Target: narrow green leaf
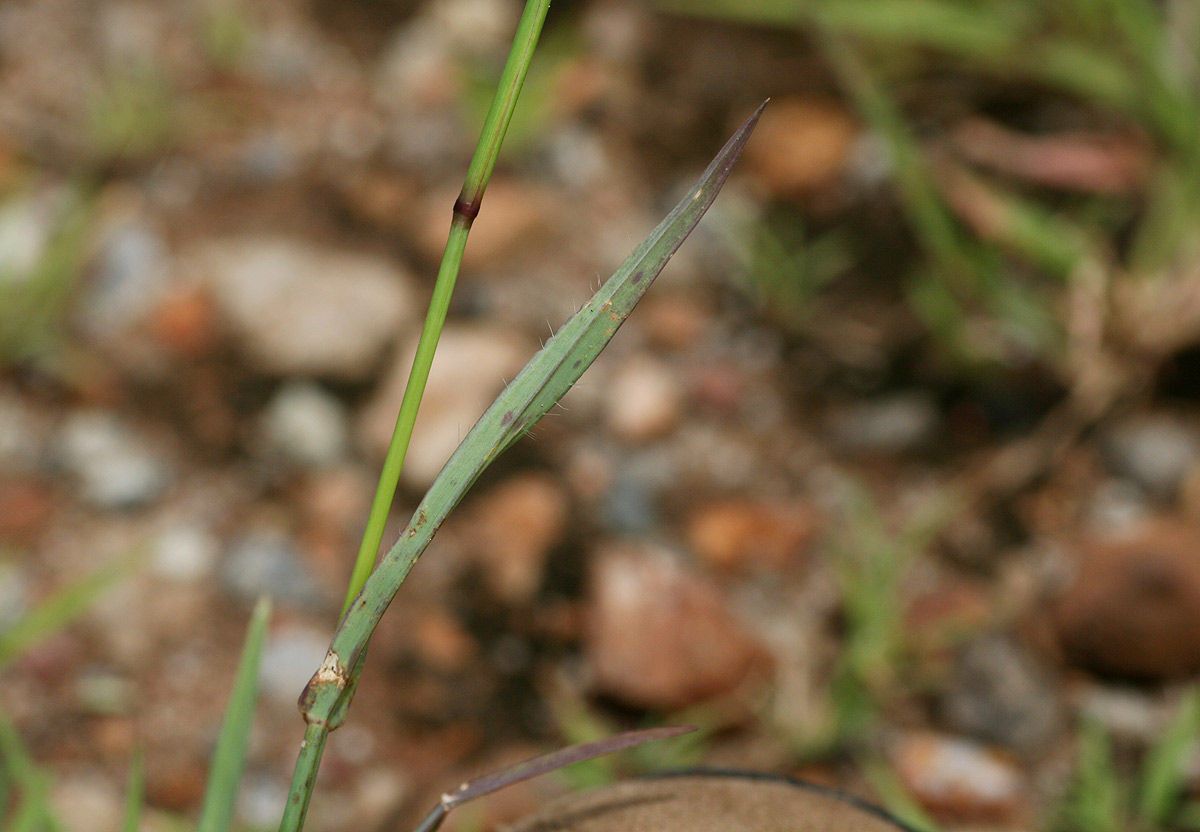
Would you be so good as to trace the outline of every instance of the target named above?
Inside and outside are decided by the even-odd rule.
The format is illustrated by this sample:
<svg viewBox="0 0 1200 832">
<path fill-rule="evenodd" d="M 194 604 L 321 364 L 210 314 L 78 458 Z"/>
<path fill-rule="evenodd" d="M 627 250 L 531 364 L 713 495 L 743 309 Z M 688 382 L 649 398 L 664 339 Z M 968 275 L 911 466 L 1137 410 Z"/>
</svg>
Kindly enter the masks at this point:
<svg viewBox="0 0 1200 832">
<path fill-rule="evenodd" d="M 1148 753 L 1140 788 L 1137 808 L 1139 817 L 1152 826 L 1166 826 L 1177 809 L 1186 790 L 1188 776 L 1184 765 L 1185 759 L 1200 733 L 1200 693 L 1193 689 L 1184 696 L 1174 719 Z"/>
<path fill-rule="evenodd" d="M 651 284 L 712 203 L 744 147 L 766 102 L 732 136 L 692 189 L 581 310 L 550 339 L 478 421 L 448 461 L 418 507 L 410 523 L 384 558 L 348 611 L 333 640 L 328 656 L 301 696 L 301 710 L 309 724 L 337 725 L 332 716 L 351 683 L 353 673 L 374 629 L 397 590 L 445 518 L 492 461 L 532 427 L 564 395 L 601 352 Z"/>
<path fill-rule="evenodd" d="M 898 819 L 905 823 L 915 832 L 940 832 L 940 828 L 906 789 L 892 769 L 882 762 L 868 763 L 866 770 L 867 778 L 875 789 L 883 806 Z"/>
<path fill-rule="evenodd" d="M 0 633 L 0 670 L 32 645 L 64 628 L 85 611 L 99 596 L 127 574 L 140 553 L 118 559 L 58 591 L 12 625 Z"/>
<path fill-rule="evenodd" d="M 24 745 L 15 727 L 4 714 L 0 712 L 0 760 L 7 774 L 20 793 L 19 807 L 10 821 L 6 819 L 8 832 L 24 832 L 28 830 L 49 830 L 53 832 L 61 832 L 64 828 L 54 815 L 49 802 L 49 778 L 36 764 Z"/>
<path fill-rule="evenodd" d="M 258 687 L 258 673 L 271 607 L 269 599 L 261 598 L 256 605 L 249 624 L 231 697 L 225 715 L 210 770 L 197 832 L 225 832 L 231 828 L 239 785 L 244 769 Z"/>
<path fill-rule="evenodd" d="M 122 827 L 123 832 L 138 832 L 145 791 L 144 764 L 143 754 L 140 749 L 135 752 L 131 761 L 126 794 L 125 812 Z"/>
</svg>

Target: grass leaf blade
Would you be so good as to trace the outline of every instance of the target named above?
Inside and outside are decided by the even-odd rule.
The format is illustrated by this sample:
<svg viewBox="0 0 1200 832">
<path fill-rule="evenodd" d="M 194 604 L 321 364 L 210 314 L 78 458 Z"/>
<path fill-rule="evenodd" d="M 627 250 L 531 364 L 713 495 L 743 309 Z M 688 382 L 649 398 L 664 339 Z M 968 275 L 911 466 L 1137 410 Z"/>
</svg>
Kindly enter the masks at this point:
<svg viewBox="0 0 1200 832">
<path fill-rule="evenodd" d="M 1200 732 L 1200 693 L 1193 689 L 1183 697 L 1176 715 L 1163 734 L 1149 750 L 1140 787 L 1137 810 L 1139 817 L 1153 827 L 1167 826 L 1186 791 L 1188 777 L 1185 765 L 1186 759 Z"/>
<path fill-rule="evenodd" d="M 444 519 L 493 460 L 532 427 L 565 394 L 601 352 L 717 196 L 765 107 L 766 101 L 735 132 L 690 191 L 598 291 L 539 351 L 475 424 L 438 475 L 395 545 L 385 555 L 342 621 L 325 660 L 302 694 L 300 706 L 308 725 L 338 726 L 333 716 L 351 684 L 352 673 L 374 629 L 396 592 Z"/>
<path fill-rule="evenodd" d="M 143 754 L 140 749 L 135 752 L 131 762 L 126 793 L 125 810 L 122 825 L 123 832 L 138 832 L 145 791 L 145 778 Z"/>
<path fill-rule="evenodd" d="M 50 781 L 47 775 L 41 771 L 24 745 L 15 727 L 4 713 L 0 711 L 0 763 L 8 777 L 21 793 L 19 806 L 14 812 L 12 818 L 4 818 L 8 832 L 22 832 L 26 830 L 48 830 L 52 832 L 64 832 L 64 827 L 55 816 L 49 802 Z"/>
<path fill-rule="evenodd" d="M 102 594 L 126 574 L 139 553 L 131 557 L 123 557 L 70 584 L 56 592 L 6 630 L 0 633 L 0 670 L 32 645 L 65 627 L 85 611 Z"/>
<path fill-rule="evenodd" d="M 244 770 L 250 730 L 258 691 L 258 673 L 271 607 L 269 599 L 261 598 L 256 605 L 249 624 L 231 697 L 226 711 L 209 774 L 197 832 L 222 832 L 231 829 L 239 783 Z"/>
</svg>

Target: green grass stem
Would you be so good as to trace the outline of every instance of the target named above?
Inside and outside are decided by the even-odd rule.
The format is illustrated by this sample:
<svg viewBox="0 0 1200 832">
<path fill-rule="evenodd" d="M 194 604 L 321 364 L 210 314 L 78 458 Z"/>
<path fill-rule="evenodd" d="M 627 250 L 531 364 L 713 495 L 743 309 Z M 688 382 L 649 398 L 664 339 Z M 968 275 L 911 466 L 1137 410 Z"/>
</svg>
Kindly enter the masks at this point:
<svg viewBox="0 0 1200 832">
<path fill-rule="evenodd" d="M 494 169 L 550 5 L 551 0 L 528 0 L 516 31 L 511 49 L 459 196 L 454 205 L 450 230 L 410 373 L 349 583 L 343 607 L 345 613 L 373 570 L 437 347 L 447 314 L 471 227 Z"/>
<path fill-rule="evenodd" d="M 145 794 L 145 775 L 143 754 L 140 749 L 135 752 L 131 762 L 126 792 L 125 810 L 122 825 L 122 832 L 138 832 Z"/>
</svg>

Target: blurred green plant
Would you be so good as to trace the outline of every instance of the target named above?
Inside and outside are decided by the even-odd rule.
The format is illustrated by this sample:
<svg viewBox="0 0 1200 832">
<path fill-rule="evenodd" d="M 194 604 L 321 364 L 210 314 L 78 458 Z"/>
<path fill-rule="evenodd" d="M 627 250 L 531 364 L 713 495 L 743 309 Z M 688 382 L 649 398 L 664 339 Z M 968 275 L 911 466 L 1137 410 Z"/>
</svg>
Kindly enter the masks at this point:
<svg viewBox="0 0 1200 832">
<path fill-rule="evenodd" d="M 521 155 L 537 139 L 546 135 L 548 124 L 554 116 L 553 106 L 564 72 L 581 48 L 579 36 L 573 27 L 564 27 L 540 37 L 538 48 L 539 60 L 530 66 L 520 92 L 522 104 L 521 108 L 514 110 L 505 135 L 501 155 L 505 157 Z M 495 76 L 492 68 L 479 63 L 469 62 L 462 65 L 461 70 L 465 80 L 463 100 L 472 123 L 483 123 L 495 92 Z"/>
<path fill-rule="evenodd" d="M 144 756 L 139 748 L 134 754 L 130 764 L 126 790 L 125 810 L 122 825 L 122 832 L 139 832 L 143 806 L 145 799 L 145 781 Z"/>
<path fill-rule="evenodd" d="M 239 0 L 212 0 L 201 9 L 198 27 L 200 42 L 208 58 L 216 68 L 229 71 L 236 68 L 246 53 L 254 34 L 254 29 L 247 10 Z"/>
<path fill-rule="evenodd" d="M 71 298 L 82 274 L 92 213 L 91 199 L 79 188 L 65 192 L 55 203 L 53 220 L 46 240 L 35 253 L 34 262 L 28 268 L 15 264 L 0 272 L 0 364 L 34 363 L 44 366 L 53 366 L 65 342 L 65 323 Z"/>
<path fill-rule="evenodd" d="M 105 162 L 142 158 L 165 150 L 176 137 L 176 117 L 175 92 L 161 68 L 153 65 L 135 65 L 112 69 L 92 98 L 89 109 L 88 138 L 98 161 Z"/>
<path fill-rule="evenodd" d="M 0 820 L 8 832 L 67 832 L 55 815 L 50 804 L 50 777 L 37 766 L 26 749 L 19 735 L 6 714 L 0 712 L 0 797 Z"/>
<path fill-rule="evenodd" d="M 1200 829 L 1200 803 L 1188 802 L 1189 780 L 1187 762 L 1200 742 L 1200 693 L 1193 687 L 1184 694 L 1170 723 L 1142 759 L 1140 768 L 1129 777 L 1124 777 L 1115 760 L 1112 740 L 1102 725 L 1093 720 L 1085 721 L 1081 728 L 1075 774 L 1070 788 L 1053 813 L 1052 832 L 1165 832 L 1182 829 Z"/>
<path fill-rule="evenodd" d="M 103 593 L 131 574 L 143 554 L 136 550 L 130 554 L 114 560 L 90 574 L 77 579 L 51 595 L 37 606 L 0 631 L 0 671 L 35 644 L 61 631 L 87 610 Z"/>
<path fill-rule="evenodd" d="M 829 546 L 842 604 L 843 628 L 841 648 L 830 687 L 833 721 L 828 736 L 807 754 L 824 753 L 861 739 L 876 723 L 881 707 L 893 697 L 903 680 L 903 660 L 907 651 L 903 621 L 903 585 L 915 560 L 926 550 L 952 514 L 952 503 L 940 494 L 916 507 L 898 529 L 888 522 L 866 488 L 847 480 L 841 494 L 842 522 Z"/>
<path fill-rule="evenodd" d="M 908 273 L 908 303 L 948 354 L 970 369 L 1034 360 L 1061 365 L 1064 335 L 1055 315 L 1064 289 L 1085 266 L 1100 263 L 1108 280 L 1171 277 L 1173 270 L 1195 269 L 1200 253 L 1194 230 L 1200 218 L 1200 87 L 1197 81 L 1200 26 L 1188 3 L 1154 3 L 1149 0 L 1069 0 L 1060 3 L 1006 0 L 659 0 L 659 6 L 674 12 L 793 29 L 812 38 L 825 55 L 843 89 L 887 151 L 898 196 L 925 257 Z M 960 110 L 978 107 L 965 81 L 977 79 L 976 89 L 1017 89 L 1087 107 L 1103 130 L 1115 122 L 1150 137 L 1154 149 L 1153 172 L 1142 193 L 1056 200 L 980 177 L 963 183 L 961 170 L 950 174 L 908 125 L 904 111 L 921 103 L 920 84 L 939 75 L 952 75 L 963 94 Z M 986 230 L 964 218 L 950 191 L 966 189 L 986 218 Z M 1121 211 L 1102 207 L 1116 202 Z"/>
<path fill-rule="evenodd" d="M 270 612 L 270 601 L 261 599 L 252 614 L 231 695 L 214 755 L 198 827 L 199 832 L 224 832 L 231 829 L 238 788 L 244 768 L 256 698 L 261 654 Z M 8 832 L 66 832 L 66 828 L 56 817 L 50 803 L 52 777 L 37 766 L 8 717 L 0 711 L 0 827 Z M 0 634 L 0 668 L 42 639 L 62 630 L 91 605 L 104 591 L 129 574 L 141 554 L 137 552 L 65 587 Z M 137 832 L 144 805 L 145 773 L 141 750 L 135 751 L 130 763 L 122 825 L 123 832 Z"/>
<path fill-rule="evenodd" d="M 836 228 L 814 234 L 794 212 L 772 210 L 761 216 L 736 216 L 724 235 L 761 308 L 767 311 L 781 327 L 801 329 L 815 311 L 814 300 L 823 289 L 847 273 L 855 263 L 850 237 L 845 229 Z"/>
</svg>

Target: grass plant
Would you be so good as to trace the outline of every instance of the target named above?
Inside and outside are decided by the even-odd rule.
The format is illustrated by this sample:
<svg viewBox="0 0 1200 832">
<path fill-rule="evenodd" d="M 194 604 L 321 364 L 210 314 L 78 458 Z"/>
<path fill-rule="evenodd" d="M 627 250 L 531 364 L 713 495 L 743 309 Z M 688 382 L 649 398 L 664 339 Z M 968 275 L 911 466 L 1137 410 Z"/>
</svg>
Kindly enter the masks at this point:
<svg viewBox="0 0 1200 832">
<path fill-rule="evenodd" d="M 1141 759 L 1140 765 L 1132 777 L 1124 777 L 1114 752 L 1112 739 L 1103 726 L 1091 720 L 1085 722 L 1081 730 L 1074 778 L 1070 788 L 1054 813 L 1053 832 L 1166 832 L 1179 829 L 1200 829 L 1200 805 L 1186 801 L 1189 790 L 1188 760 L 1200 741 L 1200 694 L 1193 687 L 1183 695 L 1171 721 Z"/>
<path fill-rule="evenodd" d="M 147 65 L 116 67 L 92 98 L 88 128 L 90 143 L 100 160 L 117 161 L 142 158 L 164 150 L 177 136 L 177 114 L 175 110 L 175 95 L 162 67 Z"/>
<path fill-rule="evenodd" d="M 48 238 L 27 274 L 0 274 L 0 361 L 6 364 L 31 363 L 52 366 L 58 357 L 65 334 L 64 327 L 69 301 L 82 273 L 87 238 L 91 217 L 91 199 L 80 187 L 63 194 Z"/>
<path fill-rule="evenodd" d="M 843 499 L 845 523 L 831 550 L 843 607 L 845 633 L 831 687 L 834 721 L 825 744 L 829 749 L 860 739 L 875 722 L 880 708 L 901 680 L 901 661 L 906 651 L 903 621 L 903 585 L 916 558 L 929 546 L 949 515 L 945 499 L 933 499 L 914 512 L 898 530 L 889 525 L 867 491 L 861 485 L 849 484 Z"/>
<path fill-rule="evenodd" d="M 301 696 L 301 708 L 307 727 L 281 832 L 301 828 L 326 737 L 345 719 L 371 635 L 407 575 L 444 520 L 489 465 L 536 424 L 562 398 L 597 357 L 716 197 L 756 124 L 765 102 L 733 135 L 693 187 L 659 225 L 583 307 L 537 353 L 481 417 L 454 452 L 418 506 L 409 523 L 353 601 L 334 636 L 328 655 Z"/>
</svg>

